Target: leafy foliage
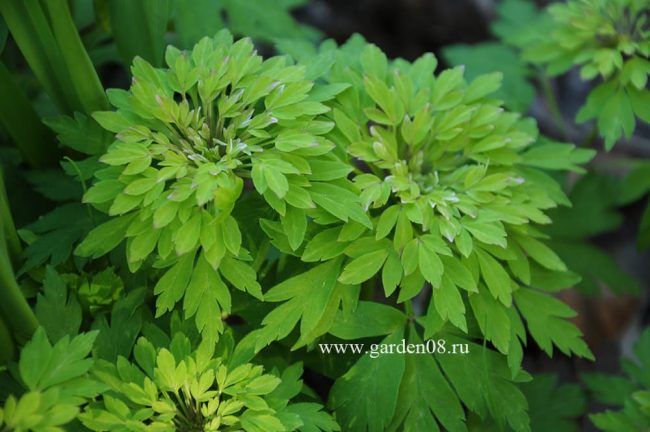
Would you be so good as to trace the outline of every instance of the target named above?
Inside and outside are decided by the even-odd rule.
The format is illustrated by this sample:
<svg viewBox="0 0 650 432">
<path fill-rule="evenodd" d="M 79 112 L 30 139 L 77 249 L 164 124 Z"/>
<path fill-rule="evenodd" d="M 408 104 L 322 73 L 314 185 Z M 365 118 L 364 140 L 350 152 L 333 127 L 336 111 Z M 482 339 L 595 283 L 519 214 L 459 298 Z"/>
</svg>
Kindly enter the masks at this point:
<svg viewBox="0 0 650 432">
<path fill-rule="evenodd" d="M 500 314 L 505 318 L 498 327 L 507 328 L 520 326 L 520 314 L 508 314 L 514 297 L 545 296 L 530 289 L 530 268 L 562 273 L 566 268 L 556 255 L 538 239 L 542 236 L 529 224 L 550 222 L 543 211 L 567 200 L 536 166 L 552 169 L 565 169 L 567 160 L 582 161 L 592 153 L 557 144 L 535 144 L 536 132 L 534 125 L 515 114 L 504 112 L 499 101 L 486 97 L 499 87 L 500 74 L 484 75 L 468 84 L 463 79 L 461 69 L 455 68 L 434 76 L 435 59 L 428 54 L 411 65 L 401 61 L 389 64 L 384 54 L 372 45 L 355 45 L 352 41 L 337 53 L 348 67 L 333 66 L 327 78 L 331 86 L 349 82 L 355 84 L 332 100 L 332 117 L 337 125 L 331 136 L 350 157 L 362 162 L 369 172 L 356 171 L 353 180 L 359 189 L 361 202 L 371 215 L 374 227 L 372 233 L 354 223 L 345 224 L 338 235 L 319 234 L 307 243 L 305 251 L 309 261 L 324 260 L 343 255 L 348 257 L 338 281 L 350 285 L 362 283 L 381 273 L 385 295 L 390 296 L 400 286 L 397 302 L 404 302 L 418 295 L 428 282 L 434 289 L 425 327 L 427 336 L 436 333 L 443 322 L 448 321 L 460 330 L 467 331 L 463 297 L 468 299 L 484 335 L 504 353 L 512 353 L 517 345 L 508 332 L 500 340 L 487 329 L 482 317 Z M 576 341 L 576 345 L 565 345 L 563 350 L 590 356 L 584 345 Z M 535 320 L 536 309 L 523 308 L 518 304 L 520 312 L 527 321 Z M 558 148 L 566 149 L 566 156 L 562 162 L 552 156 Z M 509 271 L 499 262 L 518 262 Z"/>
<path fill-rule="evenodd" d="M 590 242 L 591 238 L 611 232 L 622 224 L 623 220 L 618 207 L 630 189 L 625 187 L 617 180 L 609 176 L 589 173 L 578 180 L 568 193 L 573 207 L 554 209 L 550 214 L 555 223 L 547 227 L 546 231 L 552 238 L 552 246 L 572 270 L 582 276 L 582 280 L 575 283 L 575 287 L 589 295 L 596 295 L 601 292 L 602 284 L 614 293 L 637 293 L 641 290 L 639 282 L 622 269 L 609 253 Z M 564 285 L 574 283 L 566 279 L 563 283 L 558 277 L 546 283 Z"/>
<path fill-rule="evenodd" d="M 470 46 L 466 45 L 457 45 L 446 47 L 443 52 L 444 58 L 454 66 L 464 66 L 467 70 L 466 77 L 472 79 L 482 74 L 498 72 L 503 73 L 503 82 L 501 87 L 493 94 L 504 101 L 505 105 L 512 110 L 520 112 L 526 112 L 534 99 L 535 89 L 528 79 L 532 74 L 529 66 L 519 55 L 515 49 L 503 44 L 491 42 L 486 42 Z"/>
<path fill-rule="evenodd" d="M 621 359 L 621 365 L 625 375 L 621 376 L 598 374 L 583 374 L 583 380 L 596 401 L 606 405 L 620 407 L 617 411 L 609 410 L 599 413 L 591 414 L 590 418 L 598 429 L 609 432 L 638 431 L 646 430 L 650 425 L 650 374 L 650 330 L 646 329 L 641 335 L 634 348 L 635 359 Z"/>
<path fill-rule="evenodd" d="M 40 327 L 31 340 L 22 349 L 16 372 L 16 378 L 24 389 L 24 393 L 18 397 L 11 394 L 0 409 L 0 424 L 4 430 L 65 431 L 64 425 L 76 418 L 80 411 L 80 407 L 105 389 L 104 385 L 90 377 L 88 373 L 93 364 L 93 359 L 88 357 L 98 332 L 81 334 L 72 338 L 66 335 L 52 346 L 44 330 Z"/>
<path fill-rule="evenodd" d="M 528 37 L 524 43 L 524 55 L 529 61 L 544 65 L 551 74 L 563 73 L 574 65 L 579 65 L 582 79 L 589 80 L 599 77 L 604 80 L 591 91 L 585 104 L 577 116 L 578 123 L 596 118 L 600 134 L 604 137 L 606 149 L 610 149 L 622 135 L 630 139 L 635 127 L 635 116 L 650 124 L 650 114 L 648 110 L 650 95 L 646 85 L 650 71 L 650 31 L 648 27 L 648 13 L 650 9 L 644 0 L 622 0 L 608 1 L 573 0 L 566 3 L 560 3 L 549 6 L 546 11 L 547 17 L 539 18 L 539 26 L 534 26 L 530 31 L 541 37 Z"/>
<path fill-rule="evenodd" d="M 331 198 L 324 195 L 337 186 L 326 185 L 329 178 L 315 172 L 319 164 L 337 164 L 327 153 L 335 146 L 322 136 L 333 124 L 315 118 L 329 109 L 308 95 L 314 84 L 304 79 L 303 67 L 286 64 L 286 58 L 278 57 L 263 61 L 249 40 L 243 39 L 233 43 L 231 34 L 223 31 L 213 39 L 204 38 L 191 52 L 182 52 L 172 47 L 167 50 L 166 59 L 169 69 L 159 71 L 138 58 L 133 65 L 134 82 L 130 92 L 112 90 L 108 96 L 118 111 L 95 113 L 95 119 L 106 129 L 116 133 L 116 140 L 100 160 L 110 167 L 97 172 L 97 181 L 84 196 L 84 200 L 117 217 L 94 229 L 77 249 L 80 255 L 98 257 L 127 239 L 127 260 L 132 271 L 136 271 L 155 250 L 157 258 L 153 266 L 168 268 L 155 287 L 159 314 L 172 309 L 177 301 L 183 299 L 186 316 L 196 316 L 198 328 L 210 334 L 223 330 L 223 324 L 208 317 L 229 312 L 230 294 L 224 281 L 258 298 L 262 296 L 254 269 L 247 263 L 253 258 L 243 244 L 240 226 L 231 214 L 241 194 L 260 193 L 270 208 L 279 215 L 291 248 L 296 249 L 303 243 L 307 213 L 319 204 L 335 216 L 346 219 L 348 210 L 360 221 L 366 221 L 361 208 L 352 206 L 342 213 L 327 207 Z M 252 179 L 255 191 L 243 189 L 245 178 Z M 347 172 L 342 172 L 334 178 L 343 178 Z"/>
<path fill-rule="evenodd" d="M 103 395 L 103 402 L 91 404 L 80 417 L 84 425 L 92 430 L 101 431 L 122 429 L 171 431 L 180 430 L 242 430 L 249 432 L 291 431 L 295 430 L 330 431 L 339 430 L 337 424 L 314 403 L 305 402 L 290 404 L 289 400 L 297 396 L 301 389 L 300 377 L 302 366 L 298 364 L 288 368 L 279 376 L 263 373 L 263 368 L 248 363 L 229 368 L 223 357 L 215 357 L 214 345 L 202 343 L 193 351 L 189 338 L 177 332 L 168 348 L 157 347 L 145 338 L 140 338 L 134 348 L 135 364 L 121 356 L 115 363 L 99 362 L 93 374 L 108 386 L 109 391 Z"/>
</svg>

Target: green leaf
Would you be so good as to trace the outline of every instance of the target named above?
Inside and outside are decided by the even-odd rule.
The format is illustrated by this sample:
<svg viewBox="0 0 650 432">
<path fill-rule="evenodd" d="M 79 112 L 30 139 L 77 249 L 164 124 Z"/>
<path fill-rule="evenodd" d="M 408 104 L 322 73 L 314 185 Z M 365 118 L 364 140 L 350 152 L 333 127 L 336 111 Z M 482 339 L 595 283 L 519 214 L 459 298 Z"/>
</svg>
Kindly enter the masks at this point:
<svg viewBox="0 0 650 432">
<path fill-rule="evenodd" d="M 336 315 L 336 308 L 340 300 L 335 294 L 337 284 L 336 279 L 339 273 L 340 265 L 340 259 L 334 259 L 318 265 L 307 271 L 287 279 L 270 289 L 264 296 L 264 301 L 277 302 L 285 301 L 285 303 L 272 310 L 262 321 L 264 327 L 256 332 L 255 351 L 259 350 L 273 341 L 286 337 L 300 320 L 301 341 L 309 342 L 315 337 L 327 331 Z M 320 325 L 325 319 L 325 326 Z M 315 331 L 320 334 L 311 335 Z"/>
<path fill-rule="evenodd" d="M 625 89 L 618 89 L 616 83 L 612 81 L 608 81 L 599 85 L 593 90 L 590 93 L 585 104 L 577 114 L 576 121 L 580 123 L 596 117 L 599 132 L 605 139 L 605 149 L 610 150 L 623 134 L 629 139 L 635 127 L 635 119 L 631 101 Z"/>
<path fill-rule="evenodd" d="M 601 430 L 609 432 L 641 431 L 650 426 L 650 416 L 648 410 L 648 388 L 650 384 L 647 373 L 650 363 L 650 329 L 646 328 L 633 347 L 634 359 L 620 359 L 624 375 L 618 376 L 599 374 L 582 374 L 582 380 L 586 384 L 594 399 L 601 404 L 612 405 L 622 409 L 610 410 L 589 415 L 590 420 Z"/>
<path fill-rule="evenodd" d="M 354 432 L 380 432 L 385 431 L 396 410 L 399 387 L 405 370 L 405 356 L 398 354 L 380 356 L 374 359 L 367 355 L 362 357 L 342 376 L 336 380 L 330 394 L 328 404 L 331 408 L 336 410 L 337 419 L 345 431 Z M 381 340 L 382 344 L 398 343 L 403 337 L 403 330 L 399 330 Z"/>
<path fill-rule="evenodd" d="M 406 355 L 405 371 L 400 387 L 395 415 L 388 430 L 423 431 L 440 431 L 440 426 L 449 431 L 466 431 L 464 412 L 458 397 L 448 382 L 432 355 L 426 354 Z M 409 333 L 409 344 L 419 344 L 423 343 L 413 328 Z"/>
<path fill-rule="evenodd" d="M 219 270 L 224 277 L 239 290 L 247 292 L 260 300 L 262 297 L 261 287 L 256 279 L 256 273 L 250 266 L 243 262 L 226 256 L 222 261 L 222 265 L 220 266 Z"/>
<path fill-rule="evenodd" d="M 506 306 L 496 300 L 484 289 L 479 289 L 478 293 L 469 296 L 469 301 L 475 317 L 481 331 L 487 340 L 491 341 L 500 352 L 505 354 L 508 353 L 512 337 L 511 324 Z"/>
<path fill-rule="evenodd" d="M 221 228 L 223 235 L 224 243 L 226 247 L 233 255 L 237 256 L 239 253 L 242 241 L 242 236 L 237 221 L 232 216 L 228 216 L 224 221 Z"/>
<path fill-rule="evenodd" d="M 418 263 L 420 271 L 427 281 L 431 283 L 433 287 L 438 287 L 441 283 L 441 279 L 444 268 L 442 262 L 433 248 L 430 242 L 423 239 L 421 239 L 418 248 Z"/>
<path fill-rule="evenodd" d="M 566 266 L 553 250 L 546 245 L 530 236 L 517 236 L 516 238 L 517 242 L 528 255 L 533 259 L 546 268 L 557 271 L 565 271 L 567 270 Z"/>
<path fill-rule="evenodd" d="M 349 218 L 358 222 L 369 228 L 373 228 L 370 220 L 359 204 L 359 200 L 356 194 L 338 186 L 324 183 L 313 183 L 310 190 L 313 201 L 322 208 L 343 221 L 347 222 Z"/>
<path fill-rule="evenodd" d="M 82 111 L 91 105 L 80 100 L 76 85 L 71 75 L 77 76 L 79 72 L 87 71 L 87 76 L 80 78 L 87 83 L 98 83 L 94 69 L 86 70 L 90 62 L 80 41 L 75 25 L 71 22 L 67 3 L 57 0 L 43 5 L 35 0 L 11 0 L 0 3 L 0 11 L 13 37 L 30 67 L 51 98 L 62 111 L 69 114 L 75 111 Z M 100 86 L 100 97 L 104 97 Z M 48 13 L 44 9 L 44 5 Z"/>
<path fill-rule="evenodd" d="M 48 266 L 43 284 L 43 293 L 38 295 L 35 309 L 35 313 L 40 325 L 44 328 L 50 340 L 54 342 L 58 341 L 67 335 L 71 337 L 75 336 L 79 331 L 82 319 L 81 308 L 73 295 L 68 292 L 65 281 L 55 270 L 52 266 Z"/>
<path fill-rule="evenodd" d="M 6 132 L 16 145 L 27 162 L 32 166 L 38 168 L 53 166 L 60 156 L 54 145 L 44 145 L 44 143 L 51 143 L 51 133 L 42 123 L 38 115 L 27 96 L 14 77 L 4 64 L 0 62 L 0 123 Z"/>
<path fill-rule="evenodd" d="M 376 230 L 376 239 L 380 239 L 386 237 L 390 232 L 393 228 L 397 222 L 400 211 L 400 206 L 394 205 L 387 208 L 381 215 L 377 223 Z"/>
<path fill-rule="evenodd" d="M 586 408 L 585 398 L 580 387 L 575 384 L 565 384 L 559 385 L 557 376 L 553 375 L 542 374 L 536 375 L 532 381 L 521 384 L 521 388 L 528 402 L 529 406 L 531 425 L 531 430 L 567 432 L 579 431 L 580 419 Z"/>
<path fill-rule="evenodd" d="M 92 237 L 87 236 L 75 250 L 76 254 L 80 249 L 88 252 L 85 256 L 93 255 L 98 249 L 110 246 L 110 241 L 121 241 L 123 237 L 118 240 L 116 236 L 109 239 L 107 231 L 100 230 L 101 226 L 91 231 L 93 221 L 84 205 L 77 203 L 68 203 L 60 206 L 42 216 L 34 223 L 25 227 L 25 231 L 30 231 L 38 237 L 25 249 L 24 254 L 26 260 L 19 272 L 21 274 L 31 270 L 45 263 L 53 265 L 58 265 L 69 259 L 76 244 L 83 239 L 88 232 L 93 233 Z M 93 244 L 99 235 L 104 235 L 105 244 Z M 115 223 L 111 225 L 119 230 L 120 223 Z M 96 251 L 91 251 L 89 247 L 94 247 Z M 74 219 L 75 223 L 69 223 Z"/>
<path fill-rule="evenodd" d="M 340 427 L 332 418 L 328 413 L 322 410 L 323 408 L 321 405 L 316 403 L 303 402 L 299 403 L 291 404 L 285 409 L 289 412 L 297 415 L 303 423 L 299 430 L 306 432 L 317 432 L 321 431 L 328 432 L 340 431 Z"/>
<path fill-rule="evenodd" d="M 171 268 L 166 271 L 156 284 L 154 288 L 154 292 L 157 296 L 156 307 L 156 315 L 160 316 L 166 312 L 173 310 L 174 306 L 182 297 L 190 281 L 194 265 L 195 254 L 192 253 L 181 256 L 178 260 Z"/>
<path fill-rule="evenodd" d="M 119 356 L 125 357 L 129 356 L 134 343 L 141 330 L 144 312 L 143 308 L 146 292 L 144 288 L 140 288 L 130 292 L 115 303 L 111 312 L 110 323 L 105 315 L 100 315 L 93 324 L 93 329 L 99 330 L 95 346 L 94 356 L 111 362 L 115 362 Z"/>
<path fill-rule="evenodd" d="M 71 339 L 67 336 L 58 341 L 54 346 L 50 345 L 44 330 L 40 328 L 22 350 L 18 367 L 24 383 L 31 390 L 45 390 L 53 386 L 58 385 L 82 376 L 89 370 L 93 363 L 92 359 L 86 358 L 90 352 L 98 332 L 92 332 L 81 334 Z"/>
<path fill-rule="evenodd" d="M 572 270 L 582 276 L 582 280 L 578 280 L 575 286 L 584 293 L 595 294 L 600 293 L 603 284 L 609 289 L 618 294 L 627 293 L 640 293 L 641 286 L 639 281 L 621 268 L 619 264 L 605 251 L 589 243 L 575 240 L 557 240 L 552 243 L 553 247 Z"/>
<path fill-rule="evenodd" d="M 285 152 L 290 152 L 299 149 L 313 147 L 318 145 L 318 143 L 312 135 L 301 132 L 301 131 L 288 130 L 279 134 L 275 141 L 275 147 L 279 150 Z"/>
<path fill-rule="evenodd" d="M 550 296 L 534 290 L 525 288 L 521 288 L 515 292 L 516 305 L 527 322 L 529 331 L 542 350 L 551 356 L 553 343 L 566 355 L 573 353 L 581 357 L 593 360 L 593 355 L 583 339 L 580 330 L 573 324 L 565 319 L 575 317 L 575 312 L 561 301 Z"/>
<path fill-rule="evenodd" d="M 478 220 L 469 220 L 464 222 L 464 227 L 477 239 L 487 244 L 491 244 L 505 248 L 507 243 L 506 240 L 506 234 L 502 224 L 499 222 L 485 222 Z"/>
<path fill-rule="evenodd" d="M 341 255 L 348 245 L 348 242 L 340 242 L 338 239 L 340 232 L 340 228 L 331 228 L 322 231 L 314 236 L 307 244 L 302 255 L 302 260 L 306 262 L 323 261 Z"/>
<path fill-rule="evenodd" d="M 288 205 L 285 215 L 281 217 L 283 229 L 286 234 L 291 248 L 295 250 L 301 245 L 304 239 L 307 227 L 307 219 L 304 211 Z"/>
<path fill-rule="evenodd" d="M 261 171 L 266 184 L 279 198 L 283 198 L 287 193 L 289 189 L 289 185 L 287 179 L 285 175 L 269 167 L 264 166 L 260 168 Z"/>
<path fill-rule="evenodd" d="M 364 301 L 360 301 L 353 313 L 347 314 L 339 313 L 332 326 L 329 331 L 329 333 L 341 339 L 348 340 L 352 340 L 376 336 L 387 335 L 397 331 L 405 326 L 406 320 L 404 313 L 392 307 L 374 302 Z"/>
<path fill-rule="evenodd" d="M 537 145 L 532 146 L 522 154 L 522 162 L 526 165 L 552 170 L 569 170 L 580 173 L 585 171 L 580 165 L 587 163 L 595 156 L 596 151 L 592 149 L 577 148 L 572 144 L 568 144 L 555 142 L 542 138 Z"/>
<path fill-rule="evenodd" d="M 308 175 L 310 180 L 319 181 L 329 181 L 347 177 L 349 173 L 353 170 L 353 167 L 348 164 L 343 163 L 336 160 L 323 160 L 315 159 L 313 160 L 309 160 L 309 166 L 310 164 L 312 174 Z"/>
<path fill-rule="evenodd" d="M 454 284 L 470 292 L 477 292 L 477 284 L 472 274 L 461 260 L 455 257 L 441 256 L 441 259 L 443 263 L 445 275 L 449 277 Z"/>
<path fill-rule="evenodd" d="M 223 311 L 229 314 L 231 307 L 231 296 L 229 291 L 215 270 L 209 264 L 202 252 L 198 259 L 185 293 L 183 300 L 183 307 L 186 319 L 195 316 L 197 328 L 206 338 L 216 338 L 217 334 L 223 332 L 224 326 L 221 317 Z"/>
<path fill-rule="evenodd" d="M 481 275 L 493 297 L 508 307 L 512 304 L 512 282 L 508 274 L 500 264 L 488 253 L 480 249 L 475 250 L 480 267 Z"/>
<path fill-rule="evenodd" d="M 402 279 L 403 270 L 399 255 L 393 251 L 390 251 L 382 270 L 382 283 L 386 297 L 389 297 L 394 291 Z"/>
<path fill-rule="evenodd" d="M 529 379 L 525 373 L 520 373 L 513 379 L 504 357 L 497 353 L 481 346 L 456 337 L 447 336 L 445 345 L 457 343 L 468 343 L 467 349 L 468 353 L 461 356 L 450 355 L 446 356 L 440 355 L 436 357 L 445 375 L 453 387 L 463 404 L 473 412 L 484 418 L 491 416 L 499 426 L 496 430 L 505 430 L 506 423 L 515 431 L 530 431 L 529 420 L 527 412 L 528 407 L 525 397 L 517 386 L 517 382 L 525 381 Z"/>
<path fill-rule="evenodd" d="M 432 299 L 438 312 L 443 320 L 448 320 L 454 325 L 465 332 L 467 332 L 467 324 L 465 318 L 465 307 L 462 298 L 458 289 L 448 276 L 444 276 L 438 287 L 433 289 Z"/>
<path fill-rule="evenodd" d="M 381 79 L 384 79 L 386 75 L 388 64 L 386 56 L 376 45 L 368 44 L 363 51 L 361 55 L 361 63 L 364 73 L 365 73 L 371 76 L 375 76 Z"/>
<path fill-rule="evenodd" d="M 64 0 L 53 0 L 42 3 L 47 13 L 54 37 L 60 50 L 60 55 L 64 63 L 66 71 L 80 104 L 80 108 L 87 114 L 100 110 L 108 108 L 108 101 L 105 95 L 103 87 L 82 41 L 72 17 L 68 3 Z"/>
<path fill-rule="evenodd" d="M 193 216 L 177 230 L 174 236 L 174 242 L 177 255 L 182 255 L 195 250 L 198 245 L 201 232 L 201 215 L 198 211 Z"/>
<path fill-rule="evenodd" d="M 620 188 L 620 194 L 617 198 L 617 203 L 624 205 L 632 203 L 638 200 L 647 194 L 650 190 L 650 163 L 646 162 L 639 162 L 634 165 L 630 171 L 625 177 Z"/>
<path fill-rule="evenodd" d="M 381 249 L 365 254 L 349 262 L 345 267 L 342 273 L 338 279 L 340 283 L 351 285 L 362 283 L 369 279 L 379 272 L 387 258 L 389 251 L 388 249 Z"/>
<path fill-rule="evenodd" d="M 77 247 L 74 251 L 76 255 L 88 257 L 97 258 L 107 253 L 113 249 L 124 240 L 127 229 L 131 222 L 134 218 L 136 214 L 130 214 L 113 218 L 90 231 L 86 237 Z"/>
</svg>

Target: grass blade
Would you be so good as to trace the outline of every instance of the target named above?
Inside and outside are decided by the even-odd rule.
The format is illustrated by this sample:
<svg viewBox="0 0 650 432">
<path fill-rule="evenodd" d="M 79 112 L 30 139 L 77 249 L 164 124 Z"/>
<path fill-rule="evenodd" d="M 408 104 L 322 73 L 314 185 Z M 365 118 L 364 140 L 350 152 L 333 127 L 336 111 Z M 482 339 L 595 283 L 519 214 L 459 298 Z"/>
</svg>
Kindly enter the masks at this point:
<svg viewBox="0 0 650 432">
<path fill-rule="evenodd" d="M 2 0 L 0 4 L 0 10 L 13 37 L 30 67 L 45 90 L 62 112 L 70 112 L 81 106 L 74 93 L 72 84 L 66 80 L 65 68 L 58 48 L 45 16 L 38 0 Z"/>
<path fill-rule="evenodd" d="M 69 81 L 73 82 L 75 91 L 85 113 L 90 114 L 95 111 L 109 109 L 108 102 L 102 85 L 95 69 L 81 40 L 66 0 L 48 0 L 43 3 L 52 27 L 52 31 L 57 43 L 65 65 Z"/>
</svg>

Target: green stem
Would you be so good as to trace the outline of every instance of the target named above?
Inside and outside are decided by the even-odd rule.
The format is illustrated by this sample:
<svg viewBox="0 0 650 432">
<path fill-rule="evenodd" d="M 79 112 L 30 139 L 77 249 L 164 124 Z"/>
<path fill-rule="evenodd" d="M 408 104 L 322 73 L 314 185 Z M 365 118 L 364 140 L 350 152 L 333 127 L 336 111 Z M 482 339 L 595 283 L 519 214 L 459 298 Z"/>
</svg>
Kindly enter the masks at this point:
<svg viewBox="0 0 650 432">
<path fill-rule="evenodd" d="M 554 92 L 549 79 L 546 75 L 540 73 L 539 78 L 544 96 L 549 110 L 553 116 L 556 122 L 556 125 L 565 141 L 567 138 L 567 127 Z"/>
<path fill-rule="evenodd" d="M 20 246 L 7 201 L 1 171 L 0 172 L 0 316 L 12 331 L 17 341 L 22 342 L 27 341 L 38 327 L 38 321 L 19 287 L 14 274 L 10 255 L 19 256 Z"/>
<path fill-rule="evenodd" d="M 13 76 L 4 64 L 0 61 L 0 122 L 7 132 L 21 153 L 25 161 L 34 168 L 41 168 L 56 165 L 59 157 L 54 137 L 50 130 L 44 125 L 25 94 L 16 82 Z"/>
<path fill-rule="evenodd" d="M 0 223 L 4 232 L 3 234 L 8 252 L 13 264 L 16 265 L 19 261 L 22 251 L 20 240 L 15 227 L 11 213 L 4 183 L 4 179 L 2 169 L 0 169 Z"/>
<path fill-rule="evenodd" d="M 0 364 L 3 364 L 15 358 L 15 346 L 10 333 L 4 321 L 0 317 Z"/>
<path fill-rule="evenodd" d="M 3 228 L 0 240 L 0 317 L 3 317 L 8 326 L 15 336 L 18 342 L 25 342 L 31 337 L 38 327 L 38 322 L 34 314 L 17 283 L 8 254 L 7 248 L 4 237 L 4 230 Z"/>
</svg>

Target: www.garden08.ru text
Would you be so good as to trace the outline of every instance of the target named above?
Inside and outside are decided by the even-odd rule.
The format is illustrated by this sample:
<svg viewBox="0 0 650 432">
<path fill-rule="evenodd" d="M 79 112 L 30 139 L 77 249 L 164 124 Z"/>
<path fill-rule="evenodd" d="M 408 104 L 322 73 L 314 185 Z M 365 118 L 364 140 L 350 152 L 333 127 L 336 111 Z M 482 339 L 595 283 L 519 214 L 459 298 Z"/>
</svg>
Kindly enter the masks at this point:
<svg viewBox="0 0 650 432">
<path fill-rule="evenodd" d="M 382 355 L 399 354 L 405 355 L 426 354 L 449 355 L 463 355 L 469 353 L 469 345 L 464 343 L 448 343 L 443 339 L 434 340 L 430 339 L 423 343 L 408 343 L 403 338 L 400 343 L 381 344 L 345 343 L 318 344 L 320 352 L 324 354 L 334 354 L 338 355 L 349 354 L 365 354 L 374 359 Z"/>
</svg>

